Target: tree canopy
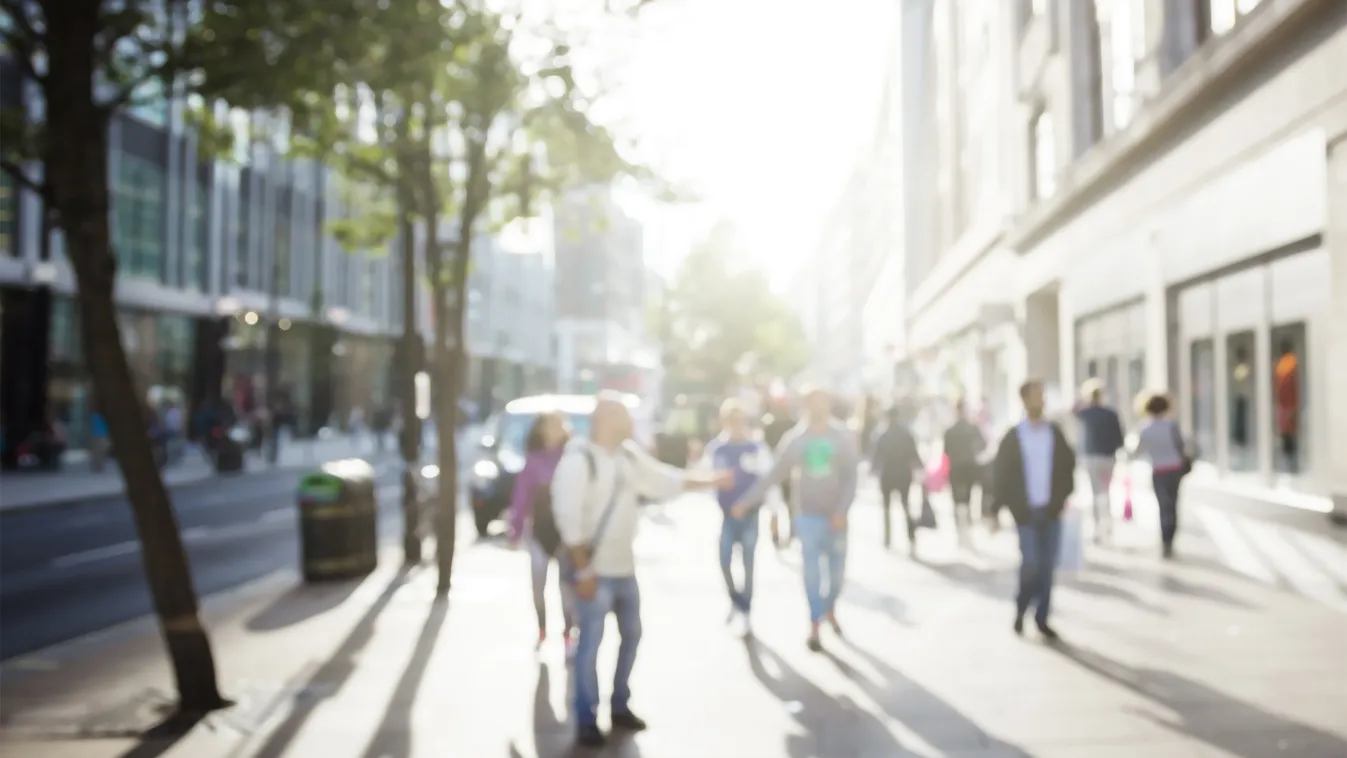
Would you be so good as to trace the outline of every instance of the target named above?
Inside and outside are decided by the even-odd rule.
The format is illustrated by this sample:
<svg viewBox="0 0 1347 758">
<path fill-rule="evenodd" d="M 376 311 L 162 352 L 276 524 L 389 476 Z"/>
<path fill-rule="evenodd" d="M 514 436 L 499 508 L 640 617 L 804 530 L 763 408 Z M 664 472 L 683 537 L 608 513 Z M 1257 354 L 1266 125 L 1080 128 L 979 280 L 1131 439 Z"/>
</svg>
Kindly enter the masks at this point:
<svg viewBox="0 0 1347 758">
<path fill-rule="evenodd" d="M 722 222 L 687 255 L 671 283 L 658 316 L 669 385 L 678 391 L 722 393 L 739 380 L 764 376 L 789 377 L 806 367 L 807 353 L 801 321 L 785 300 L 774 292 L 761 269 L 736 266 L 743 253 L 730 226 Z"/>
</svg>

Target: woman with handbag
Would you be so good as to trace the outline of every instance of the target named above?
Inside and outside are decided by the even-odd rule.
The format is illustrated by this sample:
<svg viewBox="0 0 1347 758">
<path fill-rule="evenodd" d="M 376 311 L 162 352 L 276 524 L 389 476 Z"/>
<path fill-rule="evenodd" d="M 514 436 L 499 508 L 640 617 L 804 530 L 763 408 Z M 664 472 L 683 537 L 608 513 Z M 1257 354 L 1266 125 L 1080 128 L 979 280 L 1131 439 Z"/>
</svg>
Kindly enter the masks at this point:
<svg viewBox="0 0 1347 758">
<path fill-rule="evenodd" d="M 509 511 L 509 535 L 513 544 L 518 545 L 526 541 L 531 559 L 533 601 L 539 625 L 537 643 L 540 648 L 546 639 L 547 629 L 545 593 L 550 566 L 557 558 L 560 541 L 550 503 L 550 484 L 570 436 L 565 417 L 559 413 L 543 413 L 538 415 L 527 435 L 525 464 L 515 480 Z M 567 582 L 560 581 L 563 616 L 562 634 L 568 661 L 575 653 L 575 599 Z"/>
<path fill-rule="evenodd" d="M 1178 503 L 1182 479 L 1192 470 L 1178 423 L 1168 416 L 1171 406 L 1169 399 L 1163 394 L 1156 394 L 1145 403 L 1147 418 L 1139 430 L 1137 441 L 1137 452 L 1149 460 L 1152 468 L 1152 483 L 1159 507 L 1163 555 L 1166 559 L 1173 557 L 1173 544 L 1178 524 Z"/>
</svg>

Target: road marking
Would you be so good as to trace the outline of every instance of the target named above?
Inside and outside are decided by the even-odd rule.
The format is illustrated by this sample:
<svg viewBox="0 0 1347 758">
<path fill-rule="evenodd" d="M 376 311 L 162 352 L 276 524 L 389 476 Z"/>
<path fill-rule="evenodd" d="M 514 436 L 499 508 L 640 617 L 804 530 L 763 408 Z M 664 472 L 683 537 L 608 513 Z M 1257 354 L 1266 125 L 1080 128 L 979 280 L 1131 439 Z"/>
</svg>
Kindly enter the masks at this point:
<svg viewBox="0 0 1347 758">
<path fill-rule="evenodd" d="M 1208 535 L 1212 540 L 1226 565 L 1237 572 L 1269 584 L 1278 584 L 1278 577 L 1248 544 L 1239 531 L 1226 516 L 1210 508 L 1197 508 L 1197 514 Z"/>
<path fill-rule="evenodd" d="M 181 537 L 184 542 L 190 542 L 197 541 L 205 537 L 211 533 L 212 528 L 208 527 L 199 526 L 197 527 L 191 527 L 186 529 L 181 532 Z"/>
<path fill-rule="evenodd" d="M 264 523 L 287 521 L 294 518 L 293 510 L 289 508 L 279 508 L 264 513 L 259 517 L 258 521 Z"/>
<path fill-rule="evenodd" d="M 52 562 L 54 568 L 67 568 L 115 557 L 132 554 L 139 551 L 138 542 L 129 541 L 69 554 L 55 558 Z"/>
</svg>

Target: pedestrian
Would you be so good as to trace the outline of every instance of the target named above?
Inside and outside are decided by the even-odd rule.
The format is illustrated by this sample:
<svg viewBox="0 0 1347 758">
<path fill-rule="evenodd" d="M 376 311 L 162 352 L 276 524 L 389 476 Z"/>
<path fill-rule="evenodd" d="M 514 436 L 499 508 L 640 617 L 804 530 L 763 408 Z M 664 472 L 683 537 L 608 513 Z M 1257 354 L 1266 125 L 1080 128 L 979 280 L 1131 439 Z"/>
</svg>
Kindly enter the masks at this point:
<svg viewBox="0 0 1347 758">
<path fill-rule="evenodd" d="M 1059 637 L 1049 624 L 1051 594 L 1061 538 L 1061 515 L 1074 488 L 1075 455 L 1059 426 L 1044 418 L 1044 384 L 1032 379 L 1021 386 L 1020 395 L 1025 411 L 1025 418 L 1006 433 L 1000 442 L 995 461 L 995 497 L 1009 509 L 1017 525 L 1022 559 L 1013 630 L 1021 635 L 1025 615 L 1031 605 L 1035 605 L 1035 622 L 1041 634 L 1051 642 Z"/>
<path fill-rule="evenodd" d="M 778 449 L 773 467 L 742 496 L 732 510 L 732 514 L 746 513 L 753 504 L 760 502 L 770 488 L 790 476 L 794 476 L 795 532 L 802 545 L 803 575 L 810 616 L 810 628 L 807 644 L 811 650 L 821 650 L 820 627 L 825 619 L 839 637 L 842 631 L 836 616 L 836 605 L 844 584 L 848 514 L 856 493 L 859 459 L 856 435 L 832 415 L 832 402 L 829 393 L 820 389 L 811 389 L 805 395 L 805 421 L 786 435 Z"/>
<path fill-rule="evenodd" d="M 657 501 L 669 499 L 688 489 L 709 489 L 720 485 L 724 478 L 686 472 L 658 462 L 632 440 L 633 418 L 621 394 L 602 392 L 590 420 L 590 439 L 574 438 L 567 445 L 553 476 L 551 490 L 553 512 L 569 566 L 567 580 L 574 582 L 579 633 L 574 663 L 574 711 L 578 745 L 601 746 L 607 741 L 596 720 L 600 696 L 596 663 L 608 615 L 615 614 L 620 641 L 611 700 L 610 722 L 615 730 L 642 731 L 647 724 L 630 710 L 630 679 L 641 635 L 640 594 L 635 572 L 634 541 L 639 519 L 639 500 L 643 497 Z"/>
<path fill-rule="evenodd" d="M 1178 424 L 1168 416 L 1171 406 L 1169 399 L 1164 394 L 1154 394 L 1145 404 L 1147 419 L 1140 427 L 1137 440 L 1137 452 L 1149 460 L 1152 468 L 1152 482 L 1159 509 L 1163 557 L 1173 557 L 1173 544 L 1178 524 L 1178 502 L 1182 480 L 1191 469 L 1191 460 L 1185 451 L 1185 445 Z"/>
<path fill-rule="evenodd" d="M 733 507 L 761 476 L 772 469 L 772 455 L 766 443 L 751 436 L 745 409 L 737 399 L 727 399 L 720 408 L 721 433 L 708 444 L 700 465 L 703 471 L 725 473 L 728 484 L 716 493 L 723 516 L 720 544 L 720 565 L 731 603 L 729 620 L 732 624 L 738 617 L 744 637 L 751 635 L 750 613 L 753 590 L 754 556 L 758 539 L 761 501 L 751 504 L 741 512 L 732 512 Z M 733 573 L 733 558 L 736 545 L 739 549 L 743 584 L 737 585 Z"/>
<path fill-rule="evenodd" d="M 90 427 L 90 455 L 91 467 L 94 472 L 100 472 L 104 470 L 111 449 L 109 432 L 106 420 L 100 411 L 96 410 L 91 414 Z"/>
<path fill-rule="evenodd" d="M 1081 428 L 1081 456 L 1091 487 L 1094 527 L 1094 541 L 1098 544 L 1108 540 L 1112 531 L 1112 506 L 1111 487 L 1117 463 L 1117 453 L 1125 447 L 1125 438 L 1118 413 L 1104 403 L 1104 387 L 1098 380 L 1090 379 L 1081 387 L 1086 403 L 1074 411 Z"/>
<path fill-rule="evenodd" d="M 979 482 L 981 472 L 980 459 L 986 447 L 986 441 L 981 431 L 969 420 L 964 399 L 960 396 L 955 403 L 956 420 L 945 432 L 943 444 L 944 453 L 949 462 L 949 484 L 955 509 L 955 520 L 960 542 L 966 545 L 971 544 L 970 532 L 972 523 L 971 501 L 974 488 Z"/>
<path fill-rule="evenodd" d="M 895 492 L 903 513 L 911 553 L 915 556 L 917 525 L 910 504 L 910 493 L 916 472 L 924 470 L 916 439 L 909 426 L 910 415 L 904 406 L 896 404 L 888 409 L 886 425 L 876 441 L 871 467 L 876 472 L 880 486 L 883 512 L 883 541 L 886 548 L 891 547 L 892 515 L 891 511 L 893 496 Z"/>
<path fill-rule="evenodd" d="M 554 411 L 537 415 L 527 435 L 525 464 L 514 481 L 509 510 L 509 537 L 516 546 L 526 542 L 531 559 L 532 597 L 538 624 L 537 646 L 541 647 L 547 638 L 547 621 L 545 592 L 551 565 L 557 558 L 560 540 L 551 506 L 551 482 L 570 436 L 564 416 Z M 563 618 L 562 638 L 568 661 L 573 658 L 575 649 L 574 597 L 569 583 L 560 581 Z"/>
<path fill-rule="evenodd" d="M 770 519 L 771 534 L 775 548 L 781 549 L 789 545 L 793 538 L 793 521 L 791 485 L 790 479 L 786 478 L 780 484 L 782 507 L 772 509 Z M 785 398 L 779 398 L 771 413 L 763 419 L 763 436 L 770 450 L 776 450 L 787 433 L 798 424 L 791 412 L 789 401 Z M 781 527 L 779 513 L 784 511 L 786 525 L 784 531 Z"/>
</svg>

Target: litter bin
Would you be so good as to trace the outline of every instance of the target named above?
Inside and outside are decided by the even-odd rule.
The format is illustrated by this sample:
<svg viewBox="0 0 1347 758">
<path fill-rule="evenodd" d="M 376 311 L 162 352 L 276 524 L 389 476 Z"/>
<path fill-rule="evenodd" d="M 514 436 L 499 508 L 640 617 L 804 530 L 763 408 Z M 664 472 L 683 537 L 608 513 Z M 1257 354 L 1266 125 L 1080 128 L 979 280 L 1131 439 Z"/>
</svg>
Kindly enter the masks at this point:
<svg viewBox="0 0 1347 758">
<path fill-rule="evenodd" d="M 313 582 L 363 576 L 373 571 L 377 564 L 377 528 L 378 508 L 372 467 L 364 460 L 350 459 L 328 463 L 301 479 L 297 494 L 301 547 L 301 568 L 305 581 Z"/>
</svg>

